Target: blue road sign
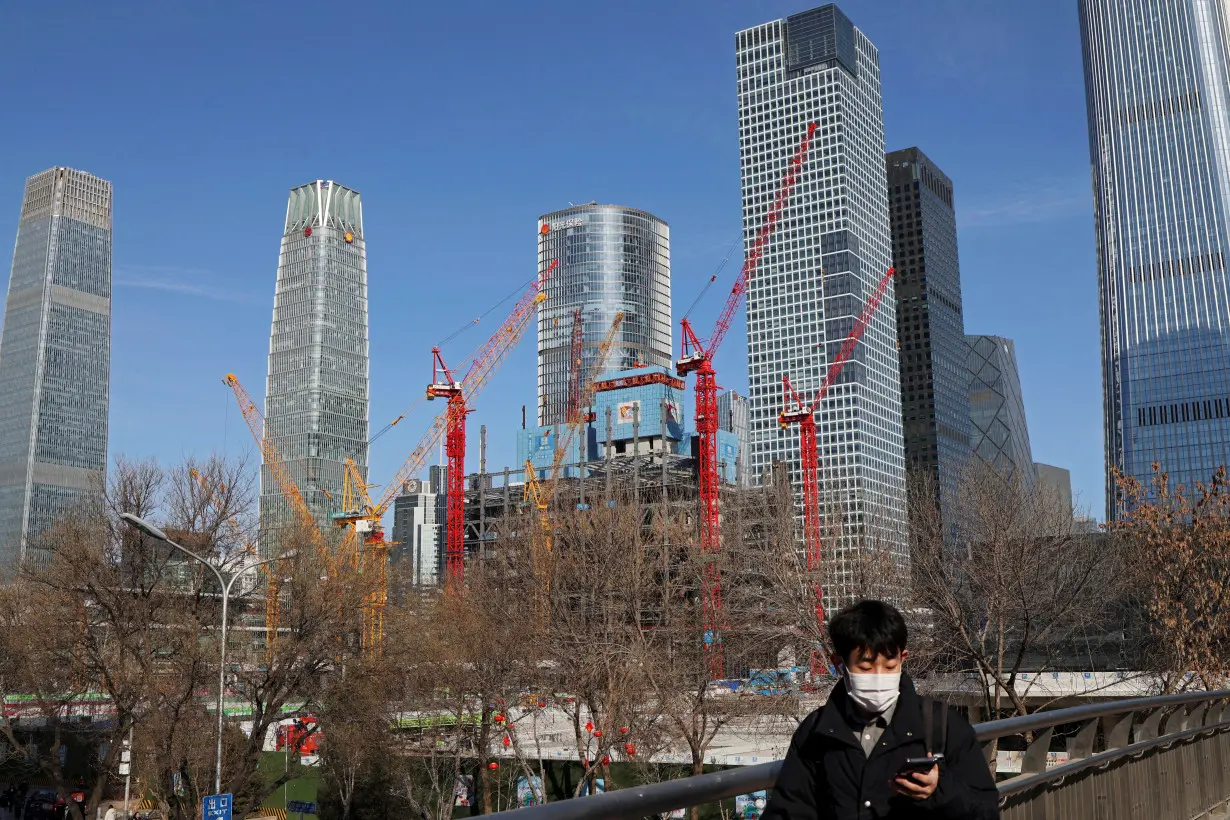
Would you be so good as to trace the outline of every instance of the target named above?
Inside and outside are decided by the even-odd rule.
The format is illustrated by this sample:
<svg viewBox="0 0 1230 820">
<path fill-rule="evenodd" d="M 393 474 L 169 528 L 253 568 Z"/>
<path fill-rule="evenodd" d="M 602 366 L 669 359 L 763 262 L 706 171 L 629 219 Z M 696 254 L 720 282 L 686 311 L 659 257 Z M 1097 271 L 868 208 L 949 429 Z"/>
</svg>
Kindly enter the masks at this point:
<svg viewBox="0 0 1230 820">
<path fill-rule="evenodd" d="M 318 803 L 309 801 L 288 801 L 287 806 L 288 813 L 310 814 L 314 815 L 318 814 Z"/>
<path fill-rule="evenodd" d="M 231 794 L 206 795 L 203 799 L 203 811 L 202 816 L 203 820 L 232 820 L 232 806 L 233 800 Z"/>
</svg>

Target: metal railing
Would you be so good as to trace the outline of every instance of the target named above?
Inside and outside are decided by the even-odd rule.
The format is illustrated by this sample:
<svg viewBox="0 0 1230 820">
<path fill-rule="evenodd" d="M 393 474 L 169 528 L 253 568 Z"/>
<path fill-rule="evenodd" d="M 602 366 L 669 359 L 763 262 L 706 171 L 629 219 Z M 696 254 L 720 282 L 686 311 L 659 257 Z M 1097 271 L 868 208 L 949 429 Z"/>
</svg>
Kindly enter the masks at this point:
<svg viewBox="0 0 1230 820">
<path fill-rule="evenodd" d="M 1212 812 L 1230 803 L 1230 689 L 1113 701 L 976 724 L 974 729 L 990 760 L 1000 739 L 1027 738 L 1020 774 L 998 784 L 1004 820 L 1055 818 L 1182 820 L 1213 817 Z M 774 787 L 781 765 L 779 761 L 647 785 L 629 787 L 593 796 L 559 801 L 541 806 L 498 813 L 491 817 L 524 820 L 613 820 L 652 816 Z M 1059 729 L 1069 757 L 1065 762 L 1048 768 L 1048 754 Z"/>
</svg>

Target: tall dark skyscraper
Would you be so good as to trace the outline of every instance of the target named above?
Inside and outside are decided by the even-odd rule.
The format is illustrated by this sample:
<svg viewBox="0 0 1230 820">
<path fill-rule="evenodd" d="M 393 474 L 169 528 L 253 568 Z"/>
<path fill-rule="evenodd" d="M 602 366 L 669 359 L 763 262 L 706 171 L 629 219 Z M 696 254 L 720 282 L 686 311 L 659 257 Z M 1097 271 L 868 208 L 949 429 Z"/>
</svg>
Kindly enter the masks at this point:
<svg viewBox="0 0 1230 820">
<path fill-rule="evenodd" d="M 323 521 L 334 506 L 326 492 L 340 499 L 346 458 L 353 458 L 363 475 L 367 476 L 369 391 L 367 276 L 361 199 L 359 193 L 330 181 L 316 181 L 290 190 L 275 291 L 265 409 L 266 435 L 272 439 L 313 513 Z M 260 507 L 261 549 L 267 554 L 274 553 L 273 534 L 293 517 L 267 465 L 262 465 Z"/>
<path fill-rule="evenodd" d="M 1099 304 L 1101 323 L 1108 518 L 1117 516 L 1113 469 L 1149 483 L 1153 461 L 1169 473 L 1171 483 L 1192 487 L 1198 481 L 1207 481 L 1230 454 L 1230 227 L 1230 4 L 1223 0 L 1079 0 L 1098 255 Z"/>
<path fill-rule="evenodd" d="M 878 49 L 836 5 L 830 4 L 738 32 L 735 37 L 744 245 L 749 250 L 775 197 L 784 171 L 813 121 L 817 126 L 809 153 L 748 289 L 749 464 L 754 476 L 762 477 L 776 460 L 787 463 L 793 487 L 803 486 L 798 431 L 782 431 L 777 418 L 783 408 L 782 377 L 788 375 L 801 396 L 812 397 L 877 284 L 892 263 Z M 822 503 L 842 509 L 846 525 L 829 560 L 836 582 L 825 589 L 830 609 L 850 595 L 843 582 L 853 577 L 849 559 L 872 547 L 908 561 L 905 526 L 905 475 L 894 289 L 891 283 L 852 357 L 816 412 Z"/>
<path fill-rule="evenodd" d="M 927 473 L 940 489 L 941 507 L 949 506 L 956 492 L 960 469 L 971 452 L 968 359 L 964 328 L 952 181 L 917 147 L 888 153 L 886 160 L 894 264 L 896 268 L 897 326 L 899 343 L 904 441 L 907 470 Z"/>
<path fill-rule="evenodd" d="M 41 561 L 45 556 L 27 553 L 28 545 L 89 492 L 101 489 L 106 470 L 108 429 L 112 237 L 112 184 L 83 171 L 56 167 L 28 178 L 24 194 L 0 340 L 0 572 L 13 568 L 25 557 Z"/>
</svg>

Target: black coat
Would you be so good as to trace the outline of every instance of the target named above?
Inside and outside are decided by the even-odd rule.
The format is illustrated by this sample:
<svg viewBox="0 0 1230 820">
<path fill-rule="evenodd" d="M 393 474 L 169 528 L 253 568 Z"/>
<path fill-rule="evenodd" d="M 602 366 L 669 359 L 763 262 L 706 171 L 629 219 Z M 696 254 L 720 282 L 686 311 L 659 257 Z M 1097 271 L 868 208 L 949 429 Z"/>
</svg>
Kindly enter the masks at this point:
<svg viewBox="0 0 1230 820">
<path fill-rule="evenodd" d="M 843 681 L 831 692 L 828 703 L 805 718 L 796 732 L 761 820 L 871 820 L 876 817 L 903 820 L 991 820 L 999 817 L 998 796 L 992 775 L 971 725 L 950 706 L 939 781 L 935 794 L 921 801 L 894 792 L 889 784 L 907 757 L 926 757 L 922 704 L 908 675 L 902 675 L 899 699 L 891 721 L 870 756 L 865 753 L 845 715 L 851 707 Z M 939 749 L 938 737 L 932 744 Z"/>
</svg>

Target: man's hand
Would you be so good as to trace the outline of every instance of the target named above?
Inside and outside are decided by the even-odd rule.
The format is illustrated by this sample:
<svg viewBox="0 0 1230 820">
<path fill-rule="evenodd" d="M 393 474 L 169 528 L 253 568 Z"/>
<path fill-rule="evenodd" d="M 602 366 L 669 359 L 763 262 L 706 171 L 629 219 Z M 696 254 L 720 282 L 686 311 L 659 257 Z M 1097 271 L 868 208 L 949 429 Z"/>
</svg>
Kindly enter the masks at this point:
<svg viewBox="0 0 1230 820">
<path fill-rule="evenodd" d="M 938 766 L 934 766 L 926 772 L 915 772 L 894 778 L 890 783 L 891 788 L 898 793 L 911 798 L 919 800 L 929 798 L 937 788 L 939 777 Z"/>
</svg>

